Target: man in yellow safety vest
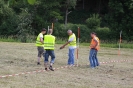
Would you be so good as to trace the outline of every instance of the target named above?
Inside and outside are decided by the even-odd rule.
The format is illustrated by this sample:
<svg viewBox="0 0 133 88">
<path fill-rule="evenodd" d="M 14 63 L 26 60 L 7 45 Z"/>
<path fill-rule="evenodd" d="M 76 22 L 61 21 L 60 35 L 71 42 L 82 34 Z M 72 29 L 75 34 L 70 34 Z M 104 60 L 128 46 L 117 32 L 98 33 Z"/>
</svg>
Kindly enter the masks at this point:
<svg viewBox="0 0 133 88">
<path fill-rule="evenodd" d="M 45 70 L 47 70 L 48 63 L 48 59 L 50 55 L 51 57 L 51 59 L 49 68 L 51 71 L 55 71 L 54 70 L 52 66 L 54 64 L 55 58 L 54 49 L 55 41 L 55 37 L 52 35 L 53 31 L 52 29 L 49 29 L 48 34 L 44 36 L 44 48 L 46 51 L 44 57 L 45 55 L 45 61 L 44 59 L 45 63 L 44 61 Z"/>
<path fill-rule="evenodd" d="M 69 36 L 68 42 L 67 42 L 62 46 L 59 48 L 62 49 L 67 45 L 69 45 L 69 52 L 68 65 L 73 66 L 74 64 L 74 55 L 76 47 L 76 37 L 74 33 L 73 34 L 72 30 L 68 30 L 67 32 Z"/>
<path fill-rule="evenodd" d="M 38 36 L 36 40 L 36 44 L 38 52 L 38 58 L 37 65 L 40 65 L 40 60 L 41 56 L 44 52 L 44 43 L 43 36 L 46 32 L 46 29 L 44 27 L 41 32 Z"/>
</svg>

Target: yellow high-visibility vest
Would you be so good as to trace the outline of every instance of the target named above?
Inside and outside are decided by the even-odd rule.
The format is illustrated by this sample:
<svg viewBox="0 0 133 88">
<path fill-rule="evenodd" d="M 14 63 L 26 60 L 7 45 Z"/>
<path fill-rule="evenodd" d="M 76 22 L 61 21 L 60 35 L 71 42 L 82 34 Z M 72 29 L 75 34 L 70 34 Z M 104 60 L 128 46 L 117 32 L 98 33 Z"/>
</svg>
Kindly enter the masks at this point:
<svg viewBox="0 0 133 88">
<path fill-rule="evenodd" d="M 74 40 L 69 43 L 69 46 L 76 46 L 76 37 L 74 33 L 71 35 L 70 35 L 68 40 L 70 40 L 73 36 L 74 38 Z"/>
<path fill-rule="evenodd" d="M 55 37 L 52 35 L 45 35 L 44 38 L 44 49 L 47 49 L 54 50 L 55 41 Z"/>
<path fill-rule="evenodd" d="M 36 41 L 36 46 L 43 47 L 44 47 L 44 44 L 40 41 L 40 37 L 41 33 L 40 33 L 37 38 Z"/>
</svg>

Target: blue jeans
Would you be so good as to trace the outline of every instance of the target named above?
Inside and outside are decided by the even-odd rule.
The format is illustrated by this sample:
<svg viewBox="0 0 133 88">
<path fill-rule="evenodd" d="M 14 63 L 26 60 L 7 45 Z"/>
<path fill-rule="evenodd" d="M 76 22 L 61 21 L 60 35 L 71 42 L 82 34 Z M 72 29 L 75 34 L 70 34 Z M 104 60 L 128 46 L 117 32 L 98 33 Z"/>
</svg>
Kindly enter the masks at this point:
<svg viewBox="0 0 133 88">
<path fill-rule="evenodd" d="M 89 60 L 90 62 L 90 66 L 93 68 L 97 66 L 99 66 L 99 64 L 97 56 L 97 50 L 93 49 L 91 49 L 90 52 Z"/>
<path fill-rule="evenodd" d="M 68 61 L 68 65 L 74 65 L 74 60 L 75 56 L 74 58 L 75 49 L 69 49 L 69 56 Z"/>
<path fill-rule="evenodd" d="M 49 60 L 48 61 L 49 56 L 51 56 L 51 60 L 50 63 L 54 63 L 55 59 L 55 57 L 54 50 L 46 50 L 46 51 L 44 55 L 45 59 L 44 61 L 46 64 Z"/>
</svg>

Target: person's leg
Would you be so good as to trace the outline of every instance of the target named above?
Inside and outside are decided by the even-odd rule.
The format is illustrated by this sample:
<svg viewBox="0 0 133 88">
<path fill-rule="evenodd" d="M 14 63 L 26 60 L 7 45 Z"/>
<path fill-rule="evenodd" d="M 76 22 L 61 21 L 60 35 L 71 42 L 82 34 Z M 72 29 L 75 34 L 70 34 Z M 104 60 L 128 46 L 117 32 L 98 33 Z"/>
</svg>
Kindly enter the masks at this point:
<svg viewBox="0 0 133 88">
<path fill-rule="evenodd" d="M 54 50 L 51 50 L 50 52 L 51 60 L 50 64 L 53 65 L 55 60 L 55 57 Z"/>
<path fill-rule="evenodd" d="M 48 62 L 49 55 L 49 51 L 47 50 L 46 49 L 44 56 L 45 57 L 44 62 L 45 70 L 47 70 Z"/>
<path fill-rule="evenodd" d="M 90 53 L 89 57 L 90 65 L 91 68 L 94 68 L 94 59 L 93 61 L 94 55 L 94 50 L 92 49 L 90 49 Z"/>
<path fill-rule="evenodd" d="M 37 65 L 40 65 L 40 60 L 41 56 L 44 52 L 44 48 L 42 47 L 37 47 L 38 51 L 38 56 Z"/>
<path fill-rule="evenodd" d="M 72 49 L 72 60 L 71 58 L 72 62 L 72 65 L 74 65 L 75 61 L 74 63 L 75 59 L 75 49 Z"/>
<path fill-rule="evenodd" d="M 38 53 L 37 61 L 37 65 L 40 65 L 40 61 L 41 55 L 39 49 L 39 47 L 37 47 Z"/>
<path fill-rule="evenodd" d="M 98 66 L 97 65 L 96 58 L 96 50 L 94 48 L 94 53 L 93 57 L 92 61 L 93 60 L 94 67 Z"/>
<path fill-rule="evenodd" d="M 97 53 L 98 51 L 96 49 L 95 54 L 95 65 L 98 66 L 99 66 L 99 62 L 97 57 Z"/>
<path fill-rule="evenodd" d="M 55 58 L 54 50 L 50 50 L 50 54 L 51 58 L 50 65 L 49 69 L 53 71 L 54 71 L 53 67 L 51 66 L 54 64 Z"/>
<path fill-rule="evenodd" d="M 72 49 L 69 49 L 69 54 L 68 61 L 68 65 L 71 65 L 72 63 Z"/>
</svg>

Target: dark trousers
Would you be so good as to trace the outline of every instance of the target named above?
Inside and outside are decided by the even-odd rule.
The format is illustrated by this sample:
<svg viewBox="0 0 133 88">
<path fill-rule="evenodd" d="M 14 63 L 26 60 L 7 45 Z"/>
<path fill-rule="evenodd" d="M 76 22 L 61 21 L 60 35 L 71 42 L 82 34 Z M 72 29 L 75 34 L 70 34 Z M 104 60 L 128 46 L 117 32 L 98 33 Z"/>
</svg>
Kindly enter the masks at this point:
<svg viewBox="0 0 133 88">
<path fill-rule="evenodd" d="M 91 49 L 90 51 L 89 62 L 90 60 L 90 65 L 92 68 L 98 66 L 99 66 L 99 64 L 97 56 L 97 50 L 95 49 Z"/>
<path fill-rule="evenodd" d="M 48 61 L 49 56 L 51 56 L 51 60 L 50 63 L 54 63 L 55 59 L 55 57 L 54 50 L 46 50 L 44 55 L 45 59 L 44 61 L 46 64 L 49 60 Z"/>
</svg>

